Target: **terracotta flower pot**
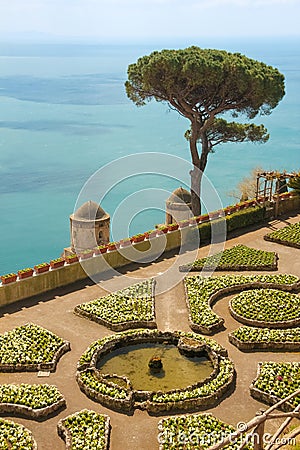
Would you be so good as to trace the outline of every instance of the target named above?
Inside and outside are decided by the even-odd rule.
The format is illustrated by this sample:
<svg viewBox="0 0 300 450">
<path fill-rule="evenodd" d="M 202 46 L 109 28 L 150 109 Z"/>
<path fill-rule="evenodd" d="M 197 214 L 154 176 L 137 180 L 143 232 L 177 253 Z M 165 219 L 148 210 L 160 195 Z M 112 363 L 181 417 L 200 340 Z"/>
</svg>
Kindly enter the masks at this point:
<svg viewBox="0 0 300 450">
<path fill-rule="evenodd" d="M 179 222 L 179 227 L 180 229 L 185 228 L 189 226 L 189 221 L 181 221 L 183 222 Z"/>
<path fill-rule="evenodd" d="M 125 239 L 127 240 L 122 240 L 120 241 L 120 245 L 123 247 L 127 247 L 131 245 L 131 240 L 129 239 Z"/>
<path fill-rule="evenodd" d="M 139 236 L 133 236 L 133 242 L 136 243 L 144 241 L 145 236 L 143 235 Z"/>
<path fill-rule="evenodd" d="M 39 266 L 41 267 L 35 266 L 34 265 L 34 269 L 37 274 L 48 272 L 50 267 L 50 264 L 46 264 L 48 265 Z"/>
<path fill-rule="evenodd" d="M 169 225 L 168 228 L 169 231 L 174 231 L 178 229 L 179 227 L 179 225 L 177 224 L 171 224 L 173 225 Z"/>
<path fill-rule="evenodd" d="M 66 257 L 66 260 L 65 260 L 67 264 L 71 264 L 79 261 L 79 260 L 78 256 L 74 256 L 70 258 Z"/>
<path fill-rule="evenodd" d="M 202 223 L 209 221 L 209 216 L 210 215 L 207 214 L 199 216 L 199 222 Z"/>
<path fill-rule="evenodd" d="M 94 252 L 92 250 L 91 252 L 85 253 L 80 254 L 80 258 L 83 259 L 88 259 L 92 257 L 93 257 Z"/>
<path fill-rule="evenodd" d="M 64 266 L 65 262 L 65 260 L 58 260 L 60 261 L 51 260 L 50 262 L 50 266 L 53 270 L 54 269 Z"/>
<path fill-rule="evenodd" d="M 2 276 L 0 277 L 3 285 L 9 284 L 16 281 L 17 279 L 17 274 L 11 274 L 8 276 Z"/>
<path fill-rule="evenodd" d="M 32 268 L 31 270 L 23 272 L 22 271 L 18 271 L 18 275 L 19 279 L 23 279 L 28 278 L 32 276 L 34 271 L 33 270 Z"/>
</svg>

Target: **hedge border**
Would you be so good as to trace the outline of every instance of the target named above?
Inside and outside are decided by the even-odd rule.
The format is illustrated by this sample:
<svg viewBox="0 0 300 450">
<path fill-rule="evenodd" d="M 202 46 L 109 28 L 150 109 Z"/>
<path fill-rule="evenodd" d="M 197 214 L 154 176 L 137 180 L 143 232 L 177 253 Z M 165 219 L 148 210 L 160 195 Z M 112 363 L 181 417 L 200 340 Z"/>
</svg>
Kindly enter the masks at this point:
<svg viewBox="0 0 300 450">
<path fill-rule="evenodd" d="M 235 346 L 242 351 L 253 351 L 258 350 L 256 351 L 262 350 L 277 351 L 281 350 L 286 351 L 300 351 L 300 342 L 278 342 L 280 341 L 272 342 L 260 342 L 258 341 L 244 342 L 240 340 L 235 336 L 231 333 L 229 333 L 228 338 L 230 343 Z"/>
<path fill-rule="evenodd" d="M 66 353 L 71 350 L 70 343 L 65 341 L 58 350 L 55 354 L 52 361 L 47 363 L 29 364 L 31 363 L 25 364 L 18 364 L 20 363 L 12 364 L 0 364 L 0 372 L 25 372 L 46 371 L 55 372 L 59 359 Z"/>
<path fill-rule="evenodd" d="M 180 272 L 199 272 L 203 271 L 204 272 L 213 270 L 218 271 L 231 271 L 229 272 L 236 271 L 274 271 L 278 270 L 278 261 L 279 257 L 277 252 L 266 252 L 269 253 L 274 253 L 273 262 L 267 265 L 240 265 L 230 266 L 225 264 L 221 265 L 213 265 L 209 266 L 204 264 L 204 266 L 200 267 L 192 267 L 195 262 L 190 264 L 186 264 L 178 267 Z M 252 249 L 255 250 L 257 249 Z"/>
<path fill-rule="evenodd" d="M 132 329 L 145 328 L 153 329 L 157 328 L 156 316 L 155 311 L 155 286 L 156 282 L 153 278 L 152 282 L 151 303 L 152 303 L 151 312 L 153 319 L 149 321 L 143 320 L 138 320 L 130 321 L 115 323 L 110 322 L 94 314 L 87 311 L 81 309 L 80 305 L 76 305 L 74 309 L 74 313 L 80 317 L 85 318 L 89 320 L 97 323 L 104 326 L 109 329 L 113 331 L 119 332 L 124 331 L 128 329 Z"/>
<path fill-rule="evenodd" d="M 28 428 L 21 424 L 14 422 L 14 421 L 1 418 L 2 421 L 11 424 L 15 425 L 19 427 L 23 430 L 27 430 L 26 431 L 30 437 L 31 438 L 32 448 L 31 450 L 38 450 L 38 447 L 32 432 Z M 27 450 L 27 446 L 26 449 L 24 450 Z"/>
<path fill-rule="evenodd" d="M 255 387 L 255 382 L 259 379 L 262 365 L 265 363 L 263 362 L 259 362 L 258 365 L 256 378 L 253 380 L 250 386 L 250 393 L 253 398 L 263 403 L 270 405 L 276 404 L 282 400 L 282 398 L 275 396 L 277 395 L 270 394 L 259 389 Z M 296 407 L 289 402 L 285 402 L 285 403 L 277 407 L 285 412 L 289 412 L 294 410 L 295 408 Z"/>
<path fill-rule="evenodd" d="M 65 442 L 66 446 L 66 450 L 72 450 L 72 435 L 69 429 L 65 426 L 64 422 L 71 417 L 78 416 L 82 413 L 87 412 L 95 412 L 87 409 L 83 409 L 60 420 L 57 425 L 57 430 L 58 434 Z M 110 417 L 105 414 L 95 413 L 105 418 L 105 429 L 104 434 L 105 442 L 105 446 L 103 450 L 109 450 L 110 432 L 111 427 L 110 422 Z"/>
<path fill-rule="evenodd" d="M 157 402 L 153 401 L 153 396 L 161 391 L 147 391 L 133 390 L 129 379 L 122 377 L 127 380 L 128 389 L 122 387 L 121 390 L 127 393 L 125 398 L 115 398 L 109 395 L 99 392 L 92 388 L 84 384 L 80 376 L 83 371 L 92 371 L 100 375 L 100 381 L 110 387 L 120 388 L 120 386 L 106 380 L 107 374 L 100 374 L 96 368 L 96 364 L 101 355 L 105 355 L 116 348 L 125 347 L 133 344 L 155 342 L 169 342 L 177 345 L 178 347 L 183 344 L 192 350 L 196 347 L 183 342 L 185 337 L 189 340 L 197 341 L 198 345 L 208 352 L 214 368 L 209 377 L 202 381 L 182 389 L 175 389 L 168 391 L 169 394 L 190 391 L 211 381 L 218 375 L 220 359 L 227 359 L 227 350 L 220 346 L 220 351 L 213 350 L 209 344 L 210 339 L 203 338 L 202 342 L 200 336 L 191 337 L 189 333 L 180 332 L 154 331 L 150 335 L 142 331 L 116 337 L 112 342 L 106 342 L 101 346 L 95 348 L 89 364 L 78 364 L 76 378 L 81 390 L 91 399 L 99 402 L 106 407 L 125 413 L 132 413 L 135 408 L 139 408 L 153 414 L 158 414 L 170 411 L 180 411 L 182 410 L 191 411 L 198 407 L 207 408 L 215 406 L 223 397 L 235 380 L 235 373 L 234 369 L 227 382 L 211 394 L 204 397 L 198 397 L 190 398 L 176 402 Z"/>
<path fill-rule="evenodd" d="M 231 316 L 236 320 L 241 323 L 245 325 L 262 328 L 281 329 L 291 328 L 295 327 L 300 326 L 300 317 L 295 319 L 292 319 L 284 321 L 271 322 L 255 320 L 256 319 L 248 319 L 241 315 L 236 312 L 232 307 L 232 300 L 230 300 L 228 305 Z"/>
<path fill-rule="evenodd" d="M 207 300 L 207 308 L 216 315 L 217 321 L 213 324 L 207 326 L 195 323 L 192 319 L 187 287 L 185 282 L 184 284 L 185 294 L 186 303 L 188 311 L 188 319 L 190 328 L 194 331 L 200 333 L 211 335 L 215 332 L 220 330 L 224 323 L 224 319 L 218 316 L 214 312 L 211 307 L 218 299 L 225 295 L 229 295 L 233 293 L 241 291 L 245 289 L 250 290 L 250 289 L 263 288 L 278 289 L 290 292 L 299 289 L 300 285 L 300 281 L 297 282 L 289 285 L 287 284 L 257 282 L 254 282 L 241 284 L 223 288 L 212 294 Z"/>
<path fill-rule="evenodd" d="M 61 395 L 61 399 L 51 405 L 47 406 L 43 408 L 36 409 L 23 405 L 11 403 L 0 403 L 0 413 L 8 414 L 12 414 L 28 418 L 35 420 L 38 420 L 46 417 L 61 409 L 66 407 L 66 402 L 65 398 Z"/>
<path fill-rule="evenodd" d="M 268 234 L 264 236 L 264 240 L 279 244 L 286 246 L 295 248 L 300 249 L 300 243 L 295 243 L 288 241 L 277 238 L 274 238 L 270 237 Z"/>
</svg>

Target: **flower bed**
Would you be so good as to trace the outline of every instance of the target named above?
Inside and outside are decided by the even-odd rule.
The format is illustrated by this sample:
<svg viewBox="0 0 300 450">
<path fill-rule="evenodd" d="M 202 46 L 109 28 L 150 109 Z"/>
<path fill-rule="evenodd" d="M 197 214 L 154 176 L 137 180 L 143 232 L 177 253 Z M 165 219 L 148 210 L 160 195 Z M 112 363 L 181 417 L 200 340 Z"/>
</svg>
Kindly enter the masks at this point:
<svg viewBox="0 0 300 450">
<path fill-rule="evenodd" d="M 37 325 L 31 323 L 27 323 L 10 331 L 0 335 L 0 371 L 12 372 L 17 371 L 37 371 L 42 370 L 55 371 L 58 360 L 64 353 L 70 350 L 70 343 L 57 336 L 51 332 Z"/>
<path fill-rule="evenodd" d="M 249 325 L 273 328 L 286 328 L 300 325 L 300 298 L 298 295 L 273 289 L 256 289 L 245 291 L 232 298 L 229 304 L 230 313 L 235 319 L 244 324 Z"/>
<path fill-rule="evenodd" d="M 185 278 L 186 299 L 189 312 L 189 317 L 190 327 L 195 331 L 207 334 L 211 334 L 222 327 L 224 320 L 212 311 L 211 306 L 217 299 L 223 295 L 242 290 L 244 289 L 261 288 L 267 287 L 272 288 L 278 288 L 289 291 L 299 287 L 299 278 L 293 275 L 281 274 L 272 275 L 269 274 L 265 275 L 226 275 L 218 277 L 202 277 L 198 275 L 189 276 Z"/>
<path fill-rule="evenodd" d="M 277 263 L 278 257 L 275 252 L 270 252 L 254 249 L 240 244 L 211 256 L 199 259 L 191 263 L 179 267 L 179 271 L 189 271 L 191 270 L 195 271 L 210 270 L 229 271 L 262 270 L 277 270 Z"/>
<path fill-rule="evenodd" d="M 238 348 L 245 351 L 262 350 L 266 349 L 270 351 L 274 350 L 291 351 L 300 351 L 300 328 L 284 329 L 280 329 L 258 328 L 246 326 L 243 326 L 229 334 L 229 341 Z"/>
<path fill-rule="evenodd" d="M 66 450 L 108 450 L 109 446 L 110 424 L 110 418 L 106 415 L 97 413 L 86 409 L 69 416 L 59 421 L 57 428 L 59 436 L 66 442 Z"/>
<path fill-rule="evenodd" d="M 16 450 L 37 450 L 37 445 L 33 437 L 31 432 L 22 425 L 13 422 L 8 420 L 0 419 L 0 448 L 3 450 L 7 450 L 11 449 Z"/>
<path fill-rule="evenodd" d="M 178 331 L 172 332 L 162 332 L 155 330 L 140 329 L 116 334 L 112 336 L 108 336 L 92 344 L 81 357 L 77 367 L 77 381 L 82 391 L 89 397 L 107 407 L 126 413 L 130 413 L 137 407 L 145 409 L 150 413 L 162 413 L 168 411 L 189 410 L 199 407 L 209 408 L 218 403 L 233 384 L 235 379 L 235 373 L 233 363 L 228 359 L 226 350 L 213 340 L 193 333 L 186 333 Z M 110 374 L 102 374 L 96 367 L 98 360 L 104 355 L 117 348 L 143 343 L 159 343 L 167 342 L 185 349 L 193 350 L 195 344 L 207 351 L 213 364 L 213 370 L 210 376 L 204 380 L 183 389 L 173 389 L 167 392 L 155 391 L 134 391 L 128 378 Z"/>
<path fill-rule="evenodd" d="M 298 362 L 277 363 L 273 362 L 263 362 L 258 364 L 258 371 L 256 379 L 252 383 L 250 387 L 250 394 L 256 399 L 265 403 L 272 405 L 285 398 L 300 388 L 300 363 Z M 300 396 L 296 396 L 288 402 L 286 402 L 282 408 L 286 411 L 290 411 L 300 404 Z"/>
<path fill-rule="evenodd" d="M 160 444 L 159 450 L 168 450 L 191 449 L 196 450 L 205 449 L 224 440 L 224 438 L 229 436 L 235 432 L 234 427 L 225 423 L 208 413 L 202 414 L 191 414 L 165 418 L 160 420 L 158 424 L 158 440 Z M 233 450 L 238 449 L 241 442 L 241 438 L 235 443 L 233 442 L 223 448 Z M 243 448 L 247 449 L 251 448 L 251 445 L 247 445 Z"/>
<path fill-rule="evenodd" d="M 264 239 L 270 241 L 289 246 L 297 248 L 300 248 L 300 222 L 294 224 L 292 224 L 268 234 L 264 236 Z"/>
<path fill-rule="evenodd" d="M 154 296 L 155 281 L 152 278 L 133 285 L 90 302 L 84 303 L 76 306 L 74 312 L 78 315 L 89 319 L 107 327 L 115 331 L 122 331 L 129 328 L 138 328 L 143 327 L 152 328 L 156 327 L 155 317 Z"/>
<path fill-rule="evenodd" d="M 66 405 L 65 399 L 59 391 L 56 386 L 52 386 L 47 384 L 39 384 L 35 385 L 25 384 L 2 384 L 0 387 L 0 413 L 16 414 L 28 417 L 36 420 L 49 415 Z"/>
</svg>

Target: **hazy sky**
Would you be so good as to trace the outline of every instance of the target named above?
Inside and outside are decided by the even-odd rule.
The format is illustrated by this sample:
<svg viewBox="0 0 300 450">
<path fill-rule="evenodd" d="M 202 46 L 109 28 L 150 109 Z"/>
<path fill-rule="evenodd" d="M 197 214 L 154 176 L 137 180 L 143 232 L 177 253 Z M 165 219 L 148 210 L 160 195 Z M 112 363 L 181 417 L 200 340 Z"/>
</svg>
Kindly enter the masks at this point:
<svg viewBox="0 0 300 450">
<path fill-rule="evenodd" d="M 120 41 L 125 40 L 147 40 L 155 38 L 179 38 L 209 36 L 291 36 L 300 35 L 300 0 L 0 0 L 0 36 L 6 36 L 42 33 L 53 36 L 71 38 L 77 37 Z"/>
</svg>

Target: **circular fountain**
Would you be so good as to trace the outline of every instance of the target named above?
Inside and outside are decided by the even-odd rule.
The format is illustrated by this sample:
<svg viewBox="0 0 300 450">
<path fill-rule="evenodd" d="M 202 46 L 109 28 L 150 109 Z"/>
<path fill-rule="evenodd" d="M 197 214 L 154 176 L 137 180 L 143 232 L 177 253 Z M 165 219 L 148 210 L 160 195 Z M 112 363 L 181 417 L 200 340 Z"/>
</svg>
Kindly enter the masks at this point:
<svg viewBox="0 0 300 450">
<path fill-rule="evenodd" d="M 234 381 L 235 374 L 232 362 L 228 359 L 226 350 L 213 340 L 193 333 L 173 332 L 165 332 L 144 329 L 118 333 L 91 344 L 78 363 L 77 380 L 82 391 L 92 399 L 121 412 L 131 412 L 136 408 L 144 409 L 151 413 L 159 413 L 183 410 L 189 411 L 200 407 L 208 408 L 218 403 Z"/>
</svg>

